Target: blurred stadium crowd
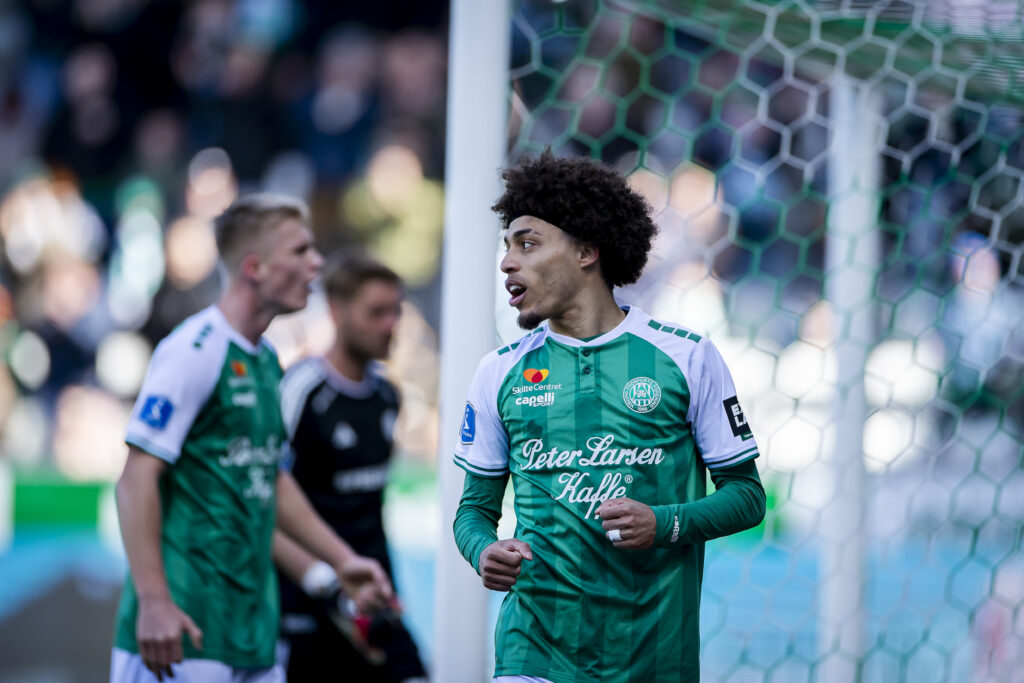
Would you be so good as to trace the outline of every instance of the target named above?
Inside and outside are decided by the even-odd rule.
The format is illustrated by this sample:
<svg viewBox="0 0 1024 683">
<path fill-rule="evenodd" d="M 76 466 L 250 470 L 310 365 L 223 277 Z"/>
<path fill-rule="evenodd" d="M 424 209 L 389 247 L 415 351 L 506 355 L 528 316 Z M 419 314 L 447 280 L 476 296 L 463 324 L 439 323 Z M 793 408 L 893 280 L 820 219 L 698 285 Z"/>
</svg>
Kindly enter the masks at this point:
<svg viewBox="0 0 1024 683">
<path fill-rule="evenodd" d="M 220 285 L 210 221 L 241 191 L 260 189 L 296 194 L 310 202 L 321 251 L 357 244 L 370 250 L 404 276 L 411 294 L 394 362 L 407 398 L 405 441 L 414 456 L 432 457 L 436 363 L 437 276 L 443 203 L 446 2 L 333 3 L 290 0 L 31 0 L 0 0 L 0 353 L 0 458 L 26 466 L 54 464 L 72 479 L 112 479 L 123 460 L 123 426 L 153 345 L 188 315 L 214 300 Z M 283 321 L 272 333 L 285 364 L 330 342 L 330 331 L 322 300 L 299 320 Z"/>
</svg>

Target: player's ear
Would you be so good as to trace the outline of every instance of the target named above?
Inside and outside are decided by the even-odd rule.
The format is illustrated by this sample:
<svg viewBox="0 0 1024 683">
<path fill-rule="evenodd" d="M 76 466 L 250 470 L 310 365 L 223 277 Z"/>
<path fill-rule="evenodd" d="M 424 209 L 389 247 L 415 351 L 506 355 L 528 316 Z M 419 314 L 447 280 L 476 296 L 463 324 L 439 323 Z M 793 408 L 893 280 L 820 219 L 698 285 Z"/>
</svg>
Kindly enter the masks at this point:
<svg viewBox="0 0 1024 683">
<path fill-rule="evenodd" d="M 339 299 L 328 297 L 328 306 L 330 315 L 333 321 L 337 324 L 341 318 L 343 304 Z"/>
<path fill-rule="evenodd" d="M 264 265 L 258 253 L 254 251 L 244 256 L 239 265 L 239 274 L 248 279 L 258 280 L 262 277 L 264 270 Z"/>
<path fill-rule="evenodd" d="M 599 259 L 599 251 L 597 246 L 590 243 L 580 241 L 577 246 L 578 261 L 579 261 L 581 268 L 587 268 L 597 263 Z"/>
</svg>

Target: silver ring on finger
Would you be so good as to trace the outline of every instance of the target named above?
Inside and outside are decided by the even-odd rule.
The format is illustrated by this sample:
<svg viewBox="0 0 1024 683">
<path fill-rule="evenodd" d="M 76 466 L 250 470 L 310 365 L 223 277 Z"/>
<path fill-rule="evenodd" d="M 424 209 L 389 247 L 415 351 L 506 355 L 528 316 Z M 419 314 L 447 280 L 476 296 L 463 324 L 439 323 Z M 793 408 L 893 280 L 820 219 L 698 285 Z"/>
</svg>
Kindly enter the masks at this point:
<svg viewBox="0 0 1024 683">
<path fill-rule="evenodd" d="M 607 536 L 609 541 L 613 542 L 618 542 L 623 540 L 621 534 L 621 529 L 612 529 L 607 531 Z"/>
</svg>

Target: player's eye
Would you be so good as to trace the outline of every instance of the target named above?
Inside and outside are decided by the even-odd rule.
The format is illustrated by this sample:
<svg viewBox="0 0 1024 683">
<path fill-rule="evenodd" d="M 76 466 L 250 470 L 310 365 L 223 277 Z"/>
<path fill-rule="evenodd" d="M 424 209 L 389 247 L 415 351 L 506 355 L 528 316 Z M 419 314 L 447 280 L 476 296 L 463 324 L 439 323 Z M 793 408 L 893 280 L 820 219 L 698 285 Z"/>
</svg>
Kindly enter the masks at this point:
<svg viewBox="0 0 1024 683">
<path fill-rule="evenodd" d="M 523 240 L 522 245 L 523 249 L 526 250 L 535 245 L 535 243 L 529 240 Z"/>
</svg>

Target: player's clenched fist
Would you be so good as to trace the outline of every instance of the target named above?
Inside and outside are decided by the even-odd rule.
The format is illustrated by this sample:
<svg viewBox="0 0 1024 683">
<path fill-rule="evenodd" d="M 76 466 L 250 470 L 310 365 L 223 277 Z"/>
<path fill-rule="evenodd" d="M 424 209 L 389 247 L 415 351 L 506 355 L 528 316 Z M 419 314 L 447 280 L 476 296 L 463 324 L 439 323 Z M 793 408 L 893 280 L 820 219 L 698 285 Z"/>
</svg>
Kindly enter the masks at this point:
<svg viewBox="0 0 1024 683">
<path fill-rule="evenodd" d="M 355 556 L 350 558 L 342 565 L 336 568 L 337 575 L 345 591 L 355 603 L 360 611 L 365 614 L 372 614 L 383 608 L 395 596 L 390 581 L 380 565 L 375 559 L 359 556 Z"/>
<path fill-rule="evenodd" d="M 522 559 L 533 560 L 533 555 L 528 543 L 515 539 L 507 539 L 490 544 L 480 553 L 480 573 L 484 586 L 491 590 L 507 592 L 516 582 L 521 570 Z"/>
<path fill-rule="evenodd" d="M 655 539 L 657 526 L 654 512 L 648 505 L 623 497 L 609 499 L 603 502 L 596 512 L 602 520 L 602 526 L 613 545 L 620 549 L 645 549 L 651 547 Z"/>
<path fill-rule="evenodd" d="M 169 597 L 140 600 L 136 633 L 140 656 L 146 667 L 152 671 L 158 680 L 162 681 L 164 676 L 173 677 L 172 664 L 181 662 L 183 658 L 182 633 L 187 633 L 196 649 L 202 650 L 202 632 L 190 617 L 173 603 Z"/>
</svg>

